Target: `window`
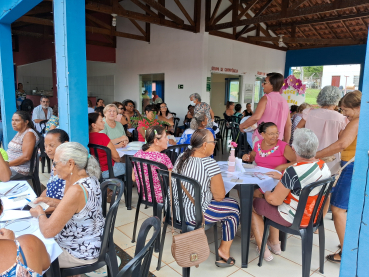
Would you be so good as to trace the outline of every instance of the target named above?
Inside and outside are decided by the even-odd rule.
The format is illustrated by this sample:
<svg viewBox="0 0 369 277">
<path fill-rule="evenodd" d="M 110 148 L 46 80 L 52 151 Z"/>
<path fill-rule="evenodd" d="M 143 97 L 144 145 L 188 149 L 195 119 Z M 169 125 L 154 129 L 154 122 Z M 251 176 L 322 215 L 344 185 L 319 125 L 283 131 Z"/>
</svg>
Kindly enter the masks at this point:
<svg viewBox="0 0 369 277">
<path fill-rule="evenodd" d="M 356 88 L 357 87 L 359 86 L 359 80 L 360 76 L 356 75 L 357 76 L 353 76 L 353 82 Z"/>
<path fill-rule="evenodd" d="M 227 101 L 235 102 L 235 103 L 239 102 L 239 87 L 240 83 L 239 78 L 227 78 L 225 79 L 226 89 L 225 99 L 225 103 L 226 105 Z"/>
</svg>

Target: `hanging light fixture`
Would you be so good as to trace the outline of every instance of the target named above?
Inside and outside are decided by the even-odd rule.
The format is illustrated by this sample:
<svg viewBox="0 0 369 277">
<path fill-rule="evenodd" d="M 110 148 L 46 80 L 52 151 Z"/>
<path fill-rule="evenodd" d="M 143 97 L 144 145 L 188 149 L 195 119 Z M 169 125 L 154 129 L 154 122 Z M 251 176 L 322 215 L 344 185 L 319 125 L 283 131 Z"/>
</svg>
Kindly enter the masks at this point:
<svg viewBox="0 0 369 277">
<path fill-rule="evenodd" d="M 112 18 L 113 16 L 112 21 L 112 26 L 115 27 L 116 25 L 116 20 L 117 14 L 111 14 Z"/>
<path fill-rule="evenodd" d="M 279 43 L 279 47 L 283 47 L 284 46 L 283 41 L 283 36 L 285 35 L 281 34 L 283 35 L 277 35 L 280 37 L 279 40 L 278 45 Z"/>
</svg>

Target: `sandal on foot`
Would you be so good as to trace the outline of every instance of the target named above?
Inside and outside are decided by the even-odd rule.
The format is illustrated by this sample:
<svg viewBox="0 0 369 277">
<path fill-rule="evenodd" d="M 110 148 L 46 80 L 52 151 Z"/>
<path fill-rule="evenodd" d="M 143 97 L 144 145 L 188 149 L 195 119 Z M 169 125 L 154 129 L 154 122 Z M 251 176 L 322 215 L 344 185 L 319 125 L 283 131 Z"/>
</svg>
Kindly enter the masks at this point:
<svg viewBox="0 0 369 277">
<path fill-rule="evenodd" d="M 270 251 L 276 255 L 280 255 L 282 251 L 281 250 L 280 243 L 276 244 L 270 244 L 272 243 L 268 240 L 267 239 L 267 244 L 269 247 Z"/>
<path fill-rule="evenodd" d="M 233 257 L 229 257 L 226 261 L 224 258 L 220 257 L 221 259 L 220 261 L 216 261 L 215 263 L 217 267 L 231 267 L 235 265 L 235 259 Z"/>
<path fill-rule="evenodd" d="M 274 258 L 272 254 L 270 254 L 270 256 L 265 257 L 265 251 L 264 254 L 264 260 L 268 262 L 273 260 L 273 258 Z M 257 245 L 256 250 L 257 252 L 260 257 L 260 251 Z M 266 248 L 265 250 L 267 250 Z"/>
<path fill-rule="evenodd" d="M 335 263 L 340 263 L 341 261 L 341 259 L 338 260 L 339 259 L 335 259 L 335 255 L 337 254 L 329 254 L 331 255 L 327 255 L 326 258 L 328 261 Z M 337 253 L 340 257 L 341 258 L 342 256 L 342 252 L 340 251 L 341 252 Z"/>
</svg>

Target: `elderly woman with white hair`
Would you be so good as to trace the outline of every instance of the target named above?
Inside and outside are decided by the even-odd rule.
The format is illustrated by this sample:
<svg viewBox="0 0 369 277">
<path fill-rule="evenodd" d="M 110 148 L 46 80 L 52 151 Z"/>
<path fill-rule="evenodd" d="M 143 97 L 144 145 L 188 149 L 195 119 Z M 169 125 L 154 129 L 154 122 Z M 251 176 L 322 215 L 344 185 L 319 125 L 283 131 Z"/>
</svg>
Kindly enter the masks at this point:
<svg viewBox="0 0 369 277">
<path fill-rule="evenodd" d="M 292 146 L 296 153 L 296 163 L 286 169 L 283 175 L 275 172 L 269 172 L 268 175 L 272 177 L 280 180 L 274 190 L 265 192 L 262 198 L 255 198 L 253 204 L 254 210 L 252 214 L 252 230 L 255 237 L 258 253 L 261 245 L 264 229 L 263 215 L 268 218 L 281 225 L 288 227 L 292 225 L 297 207 L 299 197 L 303 188 L 312 182 L 325 179 L 330 177 L 331 173 L 327 165 L 321 160 L 315 158 L 319 143 L 317 136 L 311 130 L 303 128 L 295 131 L 294 136 L 295 137 Z M 271 252 L 277 255 L 281 253 L 279 238 L 279 232 L 275 227 L 270 227 L 269 237 L 267 243 L 270 249 L 266 248 L 264 254 L 264 260 L 270 261 L 274 258 Z M 314 190 L 315 195 L 310 195 L 308 199 L 308 204 L 302 219 L 301 226 L 307 226 L 310 219 L 316 196 L 320 192 Z"/>
<path fill-rule="evenodd" d="M 210 105 L 204 102 L 201 102 L 201 97 L 198 93 L 194 93 L 190 95 L 190 104 L 195 107 L 194 110 L 194 112 L 195 114 L 199 112 L 204 112 L 208 120 L 206 127 L 208 128 L 212 128 L 213 127 L 214 113 L 211 108 Z"/>
<path fill-rule="evenodd" d="M 190 144 L 191 138 L 194 132 L 198 129 L 208 129 L 213 135 L 215 139 L 215 134 L 213 129 L 211 128 L 207 128 L 208 119 L 205 114 L 204 112 L 199 112 L 195 114 L 194 115 L 190 123 L 190 128 L 186 129 L 184 133 L 182 135 L 178 143 L 179 144 Z"/>
<path fill-rule="evenodd" d="M 302 118 L 296 128 L 307 128 L 313 131 L 318 138 L 319 142 L 318 152 L 337 141 L 339 136 L 340 132 L 344 130 L 348 122 L 347 118 L 334 110 L 336 108 L 341 97 L 341 91 L 337 87 L 331 86 L 325 86 L 319 93 L 317 97 L 317 102 L 320 107 L 319 109 L 305 109 L 302 113 Z M 340 153 L 334 155 L 335 159 L 333 161 L 327 162 L 327 164 L 333 174 L 337 173 L 339 169 L 340 159 Z"/>
<path fill-rule="evenodd" d="M 64 197 L 60 200 L 52 198 L 48 198 L 47 204 L 56 209 L 48 219 L 40 205 L 30 210 L 31 215 L 38 219 L 40 230 L 45 238 L 55 238 L 57 242 L 64 252 L 58 257 L 60 268 L 67 268 L 91 264 L 97 261 L 101 247 L 101 237 L 103 232 L 105 221 L 102 212 L 102 198 L 100 186 L 98 179 L 100 175 L 100 168 L 98 163 L 93 156 L 89 155 L 85 147 L 77 142 L 66 142 L 57 147 L 53 163 L 54 169 L 59 177 L 66 181 L 64 193 Z"/>
<path fill-rule="evenodd" d="M 107 124 L 104 124 L 104 129 L 99 133 L 103 133 L 105 134 L 109 137 L 115 148 L 119 148 L 124 147 L 128 144 L 129 140 L 127 136 L 126 135 L 124 128 L 121 122 L 116 121 L 116 120 L 118 113 L 118 109 L 116 105 L 112 104 L 108 104 L 103 110 L 104 116 L 103 121 Z"/>
</svg>

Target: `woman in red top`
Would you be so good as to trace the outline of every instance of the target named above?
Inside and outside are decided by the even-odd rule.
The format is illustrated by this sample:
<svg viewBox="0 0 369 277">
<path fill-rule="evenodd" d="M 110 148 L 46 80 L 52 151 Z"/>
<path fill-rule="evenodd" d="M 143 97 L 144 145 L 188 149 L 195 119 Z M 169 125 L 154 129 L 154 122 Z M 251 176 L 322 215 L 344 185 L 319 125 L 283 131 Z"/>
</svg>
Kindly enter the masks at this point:
<svg viewBox="0 0 369 277">
<path fill-rule="evenodd" d="M 95 144 L 100 145 L 108 147 L 111 151 L 114 176 L 119 176 L 125 174 L 125 164 L 120 162 L 120 157 L 116 149 L 108 136 L 104 133 L 100 133 L 104 128 L 105 123 L 102 119 L 101 115 L 97 113 L 91 113 L 88 115 L 89 123 L 89 144 Z M 102 150 L 98 150 L 99 161 L 102 173 L 102 176 L 104 179 L 109 178 L 108 164 L 106 152 Z M 90 148 L 91 154 L 94 151 Z"/>
<path fill-rule="evenodd" d="M 153 126 L 160 125 L 157 118 L 156 114 L 157 110 L 155 105 L 147 105 L 145 108 L 145 114 L 146 116 L 141 119 L 138 123 L 137 129 L 138 133 L 138 141 L 144 142 L 145 140 L 145 132 L 149 127 Z"/>
</svg>

